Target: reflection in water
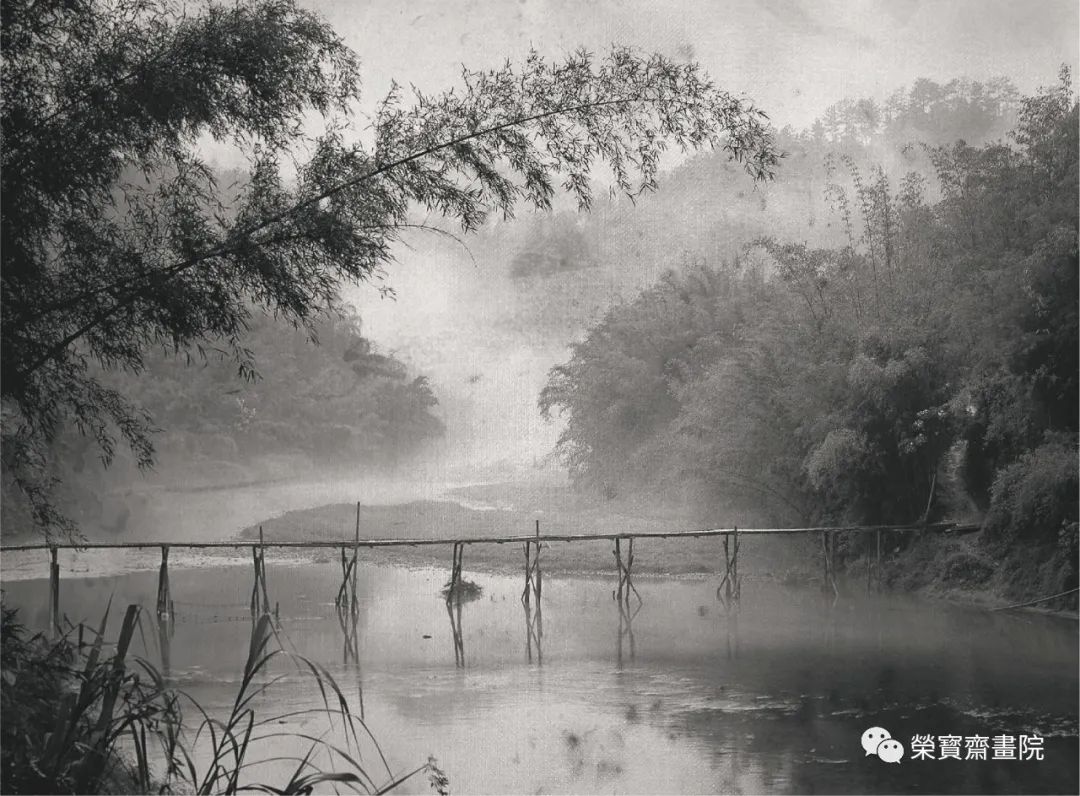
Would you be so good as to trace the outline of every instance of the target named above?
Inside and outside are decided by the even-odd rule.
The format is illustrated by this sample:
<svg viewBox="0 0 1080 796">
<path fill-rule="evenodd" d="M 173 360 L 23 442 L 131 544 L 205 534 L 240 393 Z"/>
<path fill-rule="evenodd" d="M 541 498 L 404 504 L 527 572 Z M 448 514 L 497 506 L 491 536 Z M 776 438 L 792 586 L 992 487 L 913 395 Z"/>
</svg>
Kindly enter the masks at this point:
<svg viewBox="0 0 1080 796">
<path fill-rule="evenodd" d="M 356 602 L 352 602 L 348 606 L 341 604 L 337 605 L 336 613 L 343 636 L 343 663 L 347 666 L 350 662 L 359 664 L 358 637 L 357 629 L 358 621 L 358 610 Z"/>
<path fill-rule="evenodd" d="M 367 719 L 396 768 L 431 750 L 446 768 L 456 789 L 465 792 L 811 792 L 822 793 L 1077 792 L 1077 624 L 1034 615 L 991 614 L 941 604 L 870 595 L 842 601 L 829 613 L 817 587 L 790 589 L 768 581 L 751 580 L 738 616 L 726 616 L 714 596 L 718 579 L 643 579 L 639 590 L 650 610 L 634 613 L 633 589 L 625 588 L 618 622 L 624 666 L 613 666 L 609 588 L 598 577 L 559 577 L 543 598 L 543 617 L 559 631 L 544 638 L 543 667 L 522 660 L 522 575 L 484 575 L 485 598 L 470 605 L 469 677 L 453 667 L 438 637 L 444 607 L 433 598 L 446 573 L 361 565 L 359 619 Z M 172 679 L 206 704 L 229 711 L 246 654 L 252 567 L 249 553 L 241 567 L 178 569 L 170 574 L 178 598 L 197 597 L 199 606 L 178 602 L 170 660 Z M 354 660 L 342 667 L 342 629 L 332 601 L 340 579 L 336 550 L 329 579 L 326 561 L 274 569 L 287 647 L 326 666 L 354 704 L 359 693 Z M 858 739 L 867 726 L 882 726 L 906 742 L 916 733 L 988 735 L 1036 732 L 1046 739 L 1045 761 L 885 765 L 865 756 Z M 71 578 L 64 582 L 72 619 L 98 624 L 111 596 L 116 604 L 143 603 L 153 612 L 158 573 L 151 571 L 115 578 Z M 48 580 L 5 583 L 5 596 L 47 631 Z M 318 690 L 284 687 L 259 703 L 257 710 L 305 710 L 321 703 Z M 302 756 L 307 749 L 282 744 L 273 753 Z M 457 658 L 462 622 L 451 604 Z M 529 611 L 536 617 L 536 592 L 529 589 Z M 146 642 L 158 637 L 147 626 Z"/>
<path fill-rule="evenodd" d="M 634 609 L 630 609 L 628 593 L 626 598 L 617 601 L 619 609 L 619 618 L 616 651 L 618 664 L 622 665 L 623 661 L 624 639 L 628 641 L 629 661 L 634 662 L 636 654 L 635 641 L 632 623 L 643 606 L 643 601 L 639 598 L 638 603 Z"/>
<path fill-rule="evenodd" d="M 729 612 L 737 610 L 741 599 L 741 590 L 742 580 L 738 572 L 738 558 L 740 547 L 740 539 L 737 527 L 732 534 L 723 534 L 723 547 L 725 563 L 724 575 L 716 591 L 716 597 L 725 607 Z M 733 542 L 728 538 L 733 536 Z"/>
<path fill-rule="evenodd" d="M 726 656 L 728 660 L 734 660 L 738 658 L 739 650 L 739 615 L 737 611 L 731 613 L 726 619 L 726 630 L 725 634 L 726 648 Z"/>
<path fill-rule="evenodd" d="M 529 601 L 525 600 L 523 604 L 526 624 L 526 656 L 529 663 L 533 663 L 533 650 L 535 646 L 537 664 L 543 664 L 542 641 L 543 634 L 542 619 L 542 609 L 539 600 L 534 611 Z"/>
<path fill-rule="evenodd" d="M 450 620 L 455 654 L 455 666 L 459 668 L 465 668 L 465 657 L 462 624 L 462 603 L 467 600 L 476 599 L 479 595 L 479 590 L 475 588 L 475 584 L 470 584 L 463 581 L 462 575 L 464 544 L 460 542 L 454 542 L 453 549 L 453 560 L 450 580 L 445 588 L 445 598 L 447 613 Z"/>
<path fill-rule="evenodd" d="M 634 540 L 632 536 L 628 541 L 627 557 L 624 563 L 621 548 L 620 539 L 616 538 L 614 551 L 619 577 L 617 588 L 612 596 L 618 604 L 619 616 L 616 650 L 617 663 L 622 666 L 623 660 L 624 639 L 628 641 L 630 662 L 634 661 L 636 654 L 635 641 L 632 622 L 643 606 L 643 600 L 632 581 L 632 573 Z M 636 598 L 638 604 L 631 610 L 631 594 Z"/>
<path fill-rule="evenodd" d="M 341 553 L 342 580 L 335 598 L 335 609 L 343 641 L 343 666 L 354 668 L 356 673 L 358 702 L 361 721 L 365 720 L 364 695 L 361 672 L 358 625 L 360 602 L 358 594 L 359 549 L 354 547 L 351 557 L 347 556 L 346 549 L 342 546 Z"/>
<path fill-rule="evenodd" d="M 171 670 L 171 643 L 175 633 L 175 625 L 173 613 L 158 614 L 156 623 L 161 665 L 161 674 L 166 681 L 170 680 L 172 675 Z"/>
<path fill-rule="evenodd" d="M 823 622 L 825 631 L 823 647 L 828 651 L 832 652 L 837 649 L 839 624 L 841 611 L 838 607 L 835 595 L 831 598 L 827 594 L 823 614 Z"/>
<path fill-rule="evenodd" d="M 342 580 L 335 597 L 335 611 L 342 636 L 342 662 L 344 667 L 355 669 L 356 676 L 357 698 L 361 722 L 365 720 L 364 691 L 362 681 L 358 626 L 361 602 L 358 595 L 359 561 L 359 549 L 354 547 L 352 555 L 348 556 L 344 547 L 341 548 L 341 564 Z"/>
<path fill-rule="evenodd" d="M 455 665 L 459 668 L 465 668 L 465 658 L 462 625 L 462 601 L 460 596 L 452 597 L 448 596 L 446 600 L 446 608 L 450 621 L 453 637 L 455 657 Z"/>
<path fill-rule="evenodd" d="M 359 600 L 357 594 L 358 570 L 358 550 L 354 549 L 352 557 L 348 558 L 344 546 L 341 551 L 342 580 L 335 598 L 335 604 L 339 625 L 343 635 L 343 662 L 346 666 L 351 662 L 359 664 L 357 623 L 359 608 Z"/>
<path fill-rule="evenodd" d="M 356 597 L 356 575 L 353 571 L 352 598 L 348 605 L 339 603 L 336 610 L 339 624 L 343 637 L 343 665 L 348 668 L 351 664 L 356 673 L 358 703 L 361 722 L 365 720 L 364 695 L 361 674 L 361 667 L 358 640 L 359 603 Z"/>
<path fill-rule="evenodd" d="M 823 567 L 823 582 L 822 586 L 826 601 L 832 606 L 835 606 L 839 598 L 839 589 L 837 584 L 835 564 L 836 554 L 836 532 L 829 531 L 820 533 L 822 549 Z"/>
</svg>

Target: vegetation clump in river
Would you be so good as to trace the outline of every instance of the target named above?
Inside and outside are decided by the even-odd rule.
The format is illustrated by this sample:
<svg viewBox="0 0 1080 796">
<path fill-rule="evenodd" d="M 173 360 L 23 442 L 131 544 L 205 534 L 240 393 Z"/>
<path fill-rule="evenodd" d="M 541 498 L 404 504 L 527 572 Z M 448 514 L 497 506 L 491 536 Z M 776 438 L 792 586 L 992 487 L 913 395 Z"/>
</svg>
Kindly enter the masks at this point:
<svg viewBox="0 0 1080 796">
<path fill-rule="evenodd" d="M 466 579 L 462 579 L 455 584 L 451 582 L 447 582 L 444 586 L 441 592 L 442 596 L 448 600 L 464 601 L 466 602 L 478 599 L 482 596 L 482 587 L 476 583 Z"/>
</svg>

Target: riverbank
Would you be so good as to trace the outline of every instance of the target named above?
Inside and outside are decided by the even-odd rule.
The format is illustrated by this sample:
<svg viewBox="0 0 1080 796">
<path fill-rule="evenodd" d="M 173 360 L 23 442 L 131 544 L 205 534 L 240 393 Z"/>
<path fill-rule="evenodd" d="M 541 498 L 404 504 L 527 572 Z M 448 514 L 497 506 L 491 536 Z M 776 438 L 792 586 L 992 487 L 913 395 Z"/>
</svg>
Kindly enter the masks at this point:
<svg viewBox="0 0 1080 796">
<path fill-rule="evenodd" d="M 266 541 L 327 541 L 347 543 L 354 539 L 359 518 L 361 539 L 437 539 L 532 535 L 538 520 L 543 535 L 689 530 L 709 524 L 683 507 L 640 501 L 603 501 L 556 484 L 495 483 L 432 488 L 417 498 L 399 486 L 397 493 L 372 490 L 386 500 L 361 504 L 334 501 L 341 494 L 358 494 L 344 483 L 316 489 L 288 484 L 242 489 L 232 493 L 236 518 L 247 515 L 232 533 L 223 535 L 166 533 L 163 528 L 145 540 L 233 541 L 257 542 L 260 526 Z M 1050 552 L 1019 548 L 997 561 L 984 547 L 979 534 L 952 535 L 928 534 L 915 539 L 897 534 L 886 538 L 883 581 L 886 590 L 994 611 L 1067 590 L 1061 576 L 1065 564 Z M 791 585 L 821 583 L 820 544 L 815 536 L 776 537 L 745 536 L 740 539 L 740 575 L 747 581 L 763 579 Z M 718 538 L 638 539 L 634 547 L 633 576 L 720 579 L 724 567 L 723 541 Z M 62 551 L 60 562 L 64 577 L 100 577 L 158 569 L 160 551 L 152 550 Z M 544 544 L 542 562 L 544 574 L 616 577 L 612 545 L 607 541 Z M 450 571 L 451 544 L 429 546 L 363 549 L 361 559 L 371 564 Z M 525 555 L 519 544 L 470 544 L 465 550 L 464 573 L 521 574 Z M 173 569 L 215 567 L 236 564 L 250 566 L 250 551 L 243 550 L 174 550 L 169 562 Z M 5 554 L 1 573 L 6 581 L 46 578 L 47 553 Z M 841 544 L 838 557 L 842 591 L 856 595 L 866 589 L 865 560 Z M 336 563 L 336 550 L 269 549 L 268 563 Z M 1026 610 L 1077 617 L 1075 597 L 1040 603 Z M 211 511 L 208 505 L 183 519 L 187 525 Z M 216 506 L 231 495 L 207 492 Z M 313 508 L 292 509 L 305 503 Z"/>
<path fill-rule="evenodd" d="M 684 530 L 706 526 L 700 519 L 675 507 L 602 502 L 561 487 L 528 488 L 512 484 L 489 484 L 448 490 L 440 499 L 381 506 L 335 504 L 286 513 L 245 529 L 239 538 L 256 541 L 261 526 L 266 541 L 352 541 L 359 522 L 360 539 L 393 539 L 484 538 L 532 534 L 539 520 L 541 533 L 553 535 Z M 998 562 L 984 549 L 980 534 L 927 534 L 908 543 L 897 535 L 886 548 L 882 582 L 887 590 L 993 610 L 1052 595 L 1069 588 L 1059 573 L 1067 568 L 1049 551 L 1021 550 Z M 791 584 L 821 581 L 818 539 L 807 536 L 777 537 L 742 537 L 739 570 L 744 579 L 764 578 Z M 716 538 L 640 539 L 635 542 L 633 571 L 636 576 L 719 577 L 724 564 L 722 541 Z M 612 545 L 605 541 L 545 544 L 541 554 L 544 573 L 561 575 L 610 574 L 615 570 Z M 364 549 L 362 556 L 370 562 L 399 566 L 451 568 L 451 545 Z M 464 572 L 517 573 L 524 566 L 524 552 L 518 545 L 479 544 L 466 547 Z M 845 590 L 865 589 L 865 558 L 850 556 L 839 564 Z M 1034 606 L 1030 610 L 1077 618 L 1075 595 Z M 312 561 L 312 551 L 295 551 L 294 556 Z M 331 560 L 330 552 L 314 553 L 314 560 Z"/>
<path fill-rule="evenodd" d="M 1070 578 L 1070 564 L 1056 548 L 1027 546 L 1001 551 L 990 550 L 981 532 L 963 536 L 925 535 L 894 555 L 885 573 L 885 583 L 892 590 L 995 610 L 1015 606 L 1032 611 L 1077 618 L 1077 591 L 1051 600 L 1044 599 L 1076 588 L 1075 576 Z M 1023 605 L 1033 601 L 1041 601 L 1034 605 Z"/>
</svg>

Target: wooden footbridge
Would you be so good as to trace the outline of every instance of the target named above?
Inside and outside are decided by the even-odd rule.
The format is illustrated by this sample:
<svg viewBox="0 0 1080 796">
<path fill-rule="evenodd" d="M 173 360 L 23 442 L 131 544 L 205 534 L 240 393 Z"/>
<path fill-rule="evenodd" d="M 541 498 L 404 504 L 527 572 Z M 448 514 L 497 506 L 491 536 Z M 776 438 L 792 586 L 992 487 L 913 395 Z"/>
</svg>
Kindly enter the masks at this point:
<svg viewBox="0 0 1080 796">
<path fill-rule="evenodd" d="M 739 560 L 741 540 L 748 535 L 817 535 L 820 540 L 822 589 L 832 601 L 839 595 L 836 572 L 836 540 L 842 534 L 869 534 L 874 538 L 873 553 L 866 558 L 866 586 L 869 591 L 881 586 L 883 533 L 963 533 L 978 530 L 977 526 L 948 523 L 875 526 L 776 528 L 719 528 L 679 531 L 647 531 L 559 535 L 541 534 L 538 519 L 532 535 L 492 537 L 436 539 L 359 539 L 360 507 L 358 503 L 356 527 L 353 540 L 330 541 L 266 542 L 260 529 L 259 541 L 193 542 L 40 543 L 2 546 L 0 552 L 38 550 L 50 552 L 49 581 L 50 622 L 54 632 L 60 632 L 60 581 L 59 550 L 136 549 L 161 549 L 156 611 L 160 619 L 168 619 L 174 614 L 169 575 L 169 553 L 171 549 L 207 550 L 212 549 L 251 549 L 254 577 L 250 606 L 252 614 L 277 612 L 272 608 L 266 580 L 265 549 L 340 549 L 342 578 L 334 602 L 340 608 L 356 605 L 357 567 L 360 549 L 433 546 L 453 546 L 453 563 L 446 595 L 448 603 L 460 598 L 465 547 L 479 545 L 521 545 L 524 553 L 525 587 L 521 600 L 527 605 L 533 595 L 539 608 L 542 591 L 541 549 L 544 545 L 590 541 L 612 541 L 618 582 L 612 597 L 628 607 L 631 595 L 638 595 L 632 581 L 635 539 L 721 538 L 725 566 L 715 594 L 730 609 L 737 608 L 742 593 Z"/>
</svg>

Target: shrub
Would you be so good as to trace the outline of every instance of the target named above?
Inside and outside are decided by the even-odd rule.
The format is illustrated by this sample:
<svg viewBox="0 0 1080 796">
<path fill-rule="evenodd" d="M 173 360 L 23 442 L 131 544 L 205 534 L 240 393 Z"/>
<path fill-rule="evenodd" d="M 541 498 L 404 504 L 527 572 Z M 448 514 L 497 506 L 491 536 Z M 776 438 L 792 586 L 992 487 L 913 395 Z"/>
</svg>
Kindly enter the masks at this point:
<svg viewBox="0 0 1080 796">
<path fill-rule="evenodd" d="M 990 507 L 984 524 L 991 540 L 1002 543 L 1024 540 L 1039 543 L 1075 544 L 1075 533 L 1069 534 L 1066 530 L 1078 520 L 1078 493 L 1079 485 L 1076 440 L 1056 436 L 999 471 L 992 486 Z"/>
<path fill-rule="evenodd" d="M 944 582 L 951 585 L 978 586 L 986 583 L 994 573 L 994 566 L 983 557 L 970 550 L 957 550 L 946 557 L 942 564 L 941 578 Z"/>
</svg>

